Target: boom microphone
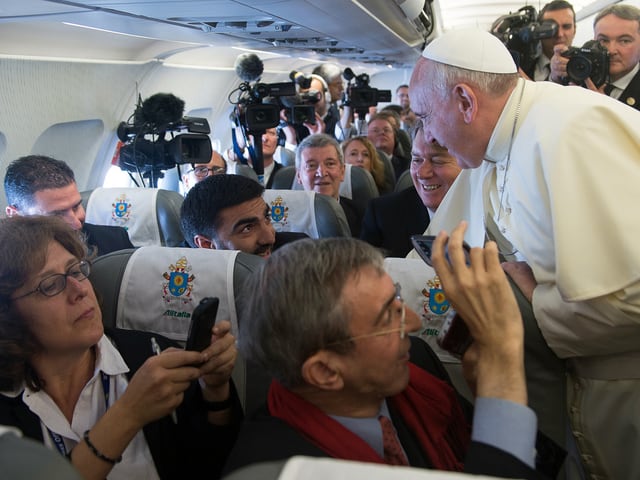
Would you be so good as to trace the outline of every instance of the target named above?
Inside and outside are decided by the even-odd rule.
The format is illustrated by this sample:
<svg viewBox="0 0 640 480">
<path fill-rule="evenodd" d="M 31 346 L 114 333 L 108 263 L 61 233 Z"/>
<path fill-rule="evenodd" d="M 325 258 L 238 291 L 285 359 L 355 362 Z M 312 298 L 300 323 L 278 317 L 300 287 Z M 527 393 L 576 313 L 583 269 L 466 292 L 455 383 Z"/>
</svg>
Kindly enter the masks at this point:
<svg viewBox="0 0 640 480">
<path fill-rule="evenodd" d="M 158 93 L 151 96 L 142 102 L 141 106 L 134 111 L 134 125 L 139 126 L 146 125 L 150 125 L 160 130 L 167 127 L 167 125 L 180 121 L 183 115 L 185 102 L 181 99 L 172 94 L 166 93 Z"/>
<path fill-rule="evenodd" d="M 294 70 L 290 72 L 289 78 L 300 86 L 300 88 L 305 89 L 310 88 L 312 77 L 308 76 L 301 72 Z"/>
<path fill-rule="evenodd" d="M 264 70 L 264 65 L 260 58 L 255 53 L 243 53 L 237 57 L 234 66 L 235 71 L 238 77 L 245 82 L 252 82 L 258 80 L 261 76 Z"/>
</svg>

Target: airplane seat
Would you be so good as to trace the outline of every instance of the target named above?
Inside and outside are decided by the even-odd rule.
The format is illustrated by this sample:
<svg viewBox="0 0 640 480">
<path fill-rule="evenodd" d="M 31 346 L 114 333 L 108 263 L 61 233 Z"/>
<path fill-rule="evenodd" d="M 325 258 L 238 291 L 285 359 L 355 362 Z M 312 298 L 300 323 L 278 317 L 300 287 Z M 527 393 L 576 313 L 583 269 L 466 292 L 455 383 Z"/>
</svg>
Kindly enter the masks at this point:
<svg viewBox="0 0 640 480">
<path fill-rule="evenodd" d="M 158 245 L 174 247 L 182 244 L 184 238 L 180 225 L 180 208 L 184 199 L 182 195 L 176 191 L 153 188 L 105 188 L 101 187 L 89 192 L 83 192 L 80 196 L 89 194 L 86 210 L 86 222 L 94 224 L 116 226 L 127 228 L 132 244 L 137 247 L 152 245 Z"/>
<path fill-rule="evenodd" d="M 350 229 L 344 212 L 340 205 L 334 198 L 311 191 L 284 189 L 266 189 L 263 195 L 265 201 L 271 210 L 271 221 L 276 231 L 286 231 L 306 233 L 312 238 L 322 238 L 329 237 L 350 236 Z"/>
<path fill-rule="evenodd" d="M 371 173 L 361 167 L 347 164 L 345 171 L 345 177 L 340 186 L 340 195 L 352 199 L 364 213 L 368 204 L 371 199 L 379 196 L 379 192 Z"/>
<path fill-rule="evenodd" d="M 395 282 L 399 283 L 405 304 L 417 313 L 421 319 L 422 325 L 419 331 L 411 334 L 421 337 L 432 348 L 444 365 L 456 389 L 473 403 L 473 396 L 462 374 L 461 361 L 438 346 L 436 339 L 439 331 L 442 326 L 451 307 L 444 294 L 439 280 L 434 269 L 426 264 L 422 259 L 408 258 L 387 257 L 384 261 L 385 270 Z"/>
<path fill-rule="evenodd" d="M 395 184 L 394 192 L 398 192 L 404 190 L 408 188 L 413 188 L 414 186 L 413 181 L 410 170 L 405 170 L 399 177 Z"/>
<path fill-rule="evenodd" d="M 303 190 L 302 185 L 297 181 L 295 164 L 288 166 L 284 166 L 273 174 L 274 176 L 272 187 L 274 189 L 286 189 Z"/>
<path fill-rule="evenodd" d="M 384 176 L 386 184 L 392 186 L 396 185 L 397 180 L 396 178 L 395 171 L 392 164 L 390 159 L 381 151 L 377 149 L 378 157 L 382 162 L 384 166 Z"/>
<path fill-rule="evenodd" d="M 279 157 L 279 162 L 284 166 L 295 166 L 295 152 L 287 148 L 280 146 L 277 150 Z"/>
<path fill-rule="evenodd" d="M 217 318 L 231 320 L 233 334 L 237 336 L 238 328 L 237 314 L 242 297 L 240 292 L 245 279 L 265 261 L 261 257 L 237 251 L 186 248 L 182 247 L 145 246 L 113 252 L 97 258 L 93 261 L 90 278 L 99 300 L 105 326 L 156 332 L 183 344 L 186 340 L 192 311 L 204 297 L 215 296 L 220 300 Z M 247 368 L 247 364 L 239 358 L 234 369 L 233 377 L 244 408 L 255 408 L 265 400 L 268 380 Z M 254 382 L 248 383 L 248 376 Z"/>
<path fill-rule="evenodd" d="M 236 163 L 234 169 L 235 174 L 244 176 L 252 179 L 258 182 L 258 177 L 254 169 L 250 165 L 240 163 Z"/>
<path fill-rule="evenodd" d="M 370 199 L 379 196 L 378 190 L 372 175 L 367 171 L 360 167 L 356 167 L 350 164 L 345 164 L 345 176 L 340 186 L 340 195 L 351 199 L 364 211 Z M 281 168 L 275 173 L 273 185 L 273 189 L 284 189 L 303 190 L 303 186 L 297 179 L 295 166 Z"/>
</svg>

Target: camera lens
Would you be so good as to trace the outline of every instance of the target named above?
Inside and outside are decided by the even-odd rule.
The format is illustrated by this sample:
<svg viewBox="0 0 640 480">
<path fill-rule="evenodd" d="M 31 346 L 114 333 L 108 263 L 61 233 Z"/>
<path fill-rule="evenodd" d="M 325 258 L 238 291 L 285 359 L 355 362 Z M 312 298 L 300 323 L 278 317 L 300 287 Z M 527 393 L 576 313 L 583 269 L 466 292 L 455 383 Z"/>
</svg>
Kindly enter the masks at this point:
<svg viewBox="0 0 640 480">
<path fill-rule="evenodd" d="M 591 61 L 587 58 L 583 56 L 579 55 L 575 55 L 568 61 L 567 66 L 567 73 L 569 77 L 574 83 L 578 83 L 582 82 L 589 77 L 592 71 L 592 65 Z"/>
</svg>

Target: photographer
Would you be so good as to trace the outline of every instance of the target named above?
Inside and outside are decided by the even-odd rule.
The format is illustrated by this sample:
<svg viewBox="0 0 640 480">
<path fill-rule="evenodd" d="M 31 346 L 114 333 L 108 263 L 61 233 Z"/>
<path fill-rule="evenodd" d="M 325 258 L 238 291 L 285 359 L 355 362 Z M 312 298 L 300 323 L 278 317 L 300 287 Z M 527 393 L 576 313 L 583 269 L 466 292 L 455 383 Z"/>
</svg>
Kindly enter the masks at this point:
<svg viewBox="0 0 640 480">
<path fill-rule="evenodd" d="M 630 5 L 617 4 L 608 7 L 599 12 L 594 19 L 594 37 L 597 42 L 608 51 L 608 71 L 609 81 L 597 86 L 592 80 L 593 76 L 585 80 L 585 86 L 591 90 L 605 94 L 619 100 L 635 109 L 640 109 L 640 76 L 639 72 L 640 52 L 640 9 Z M 557 48 L 552 59 L 552 75 L 554 79 L 568 77 L 566 64 L 569 59 L 560 55 L 565 49 Z"/>
<path fill-rule="evenodd" d="M 351 107 L 344 104 L 340 106 L 337 104 L 342 100 L 345 90 L 342 74 L 342 70 L 336 64 L 324 62 L 315 68 L 312 73 L 323 78 L 327 85 L 331 98 L 326 116 L 322 119 L 325 121 L 325 133 L 334 136 L 337 140 L 341 141 L 351 136 L 353 115 Z"/>
<path fill-rule="evenodd" d="M 576 33 L 575 11 L 572 5 L 568 2 L 564 0 L 553 0 L 545 5 L 540 12 L 538 18 L 538 23 L 549 22 L 555 22 L 558 26 L 557 32 L 553 37 L 540 39 L 540 53 L 536 59 L 535 63 L 529 70 L 524 72 L 529 78 L 535 81 L 541 81 L 550 80 L 551 68 L 551 60 L 554 54 L 554 48 L 567 47 L 571 46 Z"/>
</svg>

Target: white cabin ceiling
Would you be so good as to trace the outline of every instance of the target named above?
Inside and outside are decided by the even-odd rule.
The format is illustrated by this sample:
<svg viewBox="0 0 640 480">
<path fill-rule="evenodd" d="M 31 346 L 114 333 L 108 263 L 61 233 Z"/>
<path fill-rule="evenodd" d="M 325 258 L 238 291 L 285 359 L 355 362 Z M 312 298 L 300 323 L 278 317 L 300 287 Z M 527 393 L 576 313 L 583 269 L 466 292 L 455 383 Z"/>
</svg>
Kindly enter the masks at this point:
<svg viewBox="0 0 640 480">
<path fill-rule="evenodd" d="M 43 35 L 53 31 L 52 49 L 55 45 L 55 34 L 63 23 L 104 30 L 139 37 L 130 41 L 133 50 L 142 40 L 186 43 L 193 46 L 232 46 L 273 52 L 296 57 L 312 57 L 322 61 L 327 58 L 340 59 L 343 63 L 354 62 L 379 66 L 411 67 L 426 43 L 430 23 L 435 22 L 435 33 L 470 26 L 488 29 L 495 19 L 528 4 L 539 10 L 547 1 L 519 1 L 496 0 L 484 2 L 477 0 L 430 0 L 416 20 L 404 11 L 420 11 L 421 0 L 82 0 L 78 1 L 56 0 L 0 0 L 0 39 L 2 23 L 12 24 L 7 30 L 39 24 Z M 571 0 L 579 20 L 613 2 L 608 0 Z M 14 53 L 5 51 L 0 45 L 0 53 Z"/>
</svg>

